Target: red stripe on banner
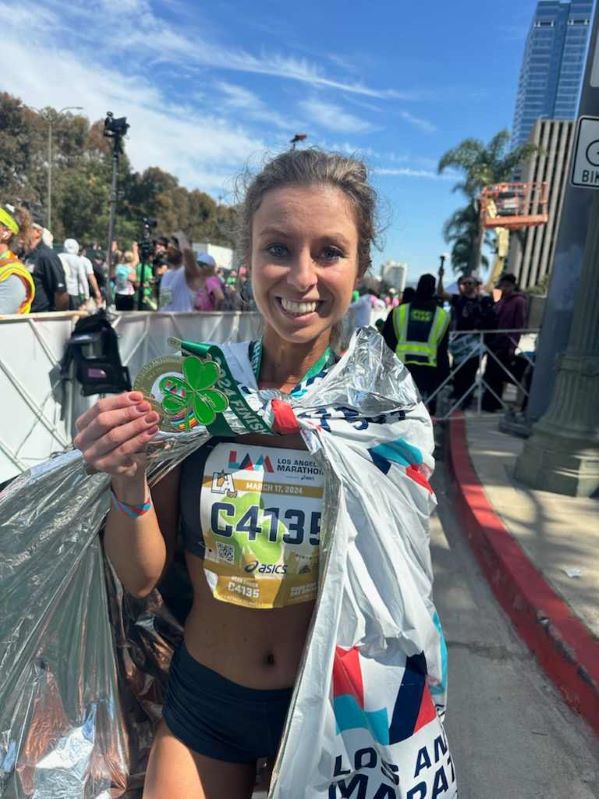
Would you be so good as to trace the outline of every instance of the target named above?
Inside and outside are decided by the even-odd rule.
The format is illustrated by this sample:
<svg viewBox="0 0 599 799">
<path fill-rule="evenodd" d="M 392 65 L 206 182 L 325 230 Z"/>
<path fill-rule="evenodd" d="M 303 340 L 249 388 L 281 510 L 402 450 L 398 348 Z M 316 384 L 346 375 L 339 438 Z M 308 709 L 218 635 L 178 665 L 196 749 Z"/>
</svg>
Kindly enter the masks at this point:
<svg viewBox="0 0 599 799">
<path fill-rule="evenodd" d="M 300 428 L 293 409 L 290 404 L 282 400 L 272 399 L 271 406 L 273 411 L 274 417 L 273 429 L 277 432 L 284 435 L 298 432 Z"/>
<path fill-rule="evenodd" d="M 414 732 L 416 732 L 438 717 L 430 692 L 428 685 L 425 683 L 423 691 L 419 713 L 415 723 Z"/>
<path fill-rule="evenodd" d="M 410 478 L 428 490 L 432 495 L 433 490 L 429 482 L 425 476 L 420 470 L 419 465 L 413 464 L 407 467 L 406 472 Z"/>
<path fill-rule="evenodd" d="M 364 710 L 364 690 L 358 648 L 354 647 L 352 649 L 346 650 L 340 647 L 336 647 L 333 669 L 333 693 L 334 697 L 348 694 L 356 698 L 360 707 Z"/>
</svg>

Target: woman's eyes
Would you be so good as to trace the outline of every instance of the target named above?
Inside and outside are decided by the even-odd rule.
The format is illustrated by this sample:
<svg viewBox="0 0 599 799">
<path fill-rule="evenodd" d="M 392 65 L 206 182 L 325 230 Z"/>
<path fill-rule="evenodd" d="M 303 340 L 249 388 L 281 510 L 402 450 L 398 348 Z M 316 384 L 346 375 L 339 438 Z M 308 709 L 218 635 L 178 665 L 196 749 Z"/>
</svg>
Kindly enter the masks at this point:
<svg viewBox="0 0 599 799">
<path fill-rule="evenodd" d="M 271 255 L 275 257 L 281 257 L 285 256 L 288 252 L 287 247 L 283 245 L 277 244 L 273 244 L 266 247 L 266 251 Z"/>
<path fill-rule="evenodd" d="M 336 260 L 343 257 L 343 254 L 337 247 L 328 246 L 323 249 L 322 254 L 323 259 L 328 260 Z"/>
<path fill-rule="evenodd" d="M 324 246 L 320 253 L 315 259 L 327 262 L 335 261 L 344 256 L 343 252 L 335 246 Z M 282 258 L 288 256 L 290 252 L 286 245 L 278 244 L 272 244 L 265 248 L 270 255 L 276 258 Z"/>
</svg>

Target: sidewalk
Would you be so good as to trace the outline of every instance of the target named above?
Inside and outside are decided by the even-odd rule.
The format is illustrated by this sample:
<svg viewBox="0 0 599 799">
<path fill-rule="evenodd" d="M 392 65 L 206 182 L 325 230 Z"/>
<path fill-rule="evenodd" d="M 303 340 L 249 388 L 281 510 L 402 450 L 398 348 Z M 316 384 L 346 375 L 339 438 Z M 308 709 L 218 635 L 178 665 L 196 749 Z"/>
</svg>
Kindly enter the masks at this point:
<svg viewBox="0 0 599 799">
<path fill-rule="evenodd" d="M 449 455 L 454 479 L 458 510 L 471 545 L 499 601 L 519 632 L 571 706 L 575 708 L 599 734 L 599 500 L 568 497 L 530 489 L 512 478 L 515 461 L 525 441 L 498 431 L 498 415 L 451 420 L 449 424 Z"/>
</svg>

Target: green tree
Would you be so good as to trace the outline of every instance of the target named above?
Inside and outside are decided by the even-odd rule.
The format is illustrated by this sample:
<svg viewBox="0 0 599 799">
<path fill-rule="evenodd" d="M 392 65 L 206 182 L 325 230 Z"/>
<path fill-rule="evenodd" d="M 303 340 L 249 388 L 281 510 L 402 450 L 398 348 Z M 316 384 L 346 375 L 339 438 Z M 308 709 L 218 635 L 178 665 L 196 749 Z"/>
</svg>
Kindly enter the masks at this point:
<svg viewBox="0 0 599 799">
<path fill-rule="evenodd" d="M 460 275 L 469 274 L 472 251 L 476 244 L 479 233 L 479 212 L 472 200 L 467 206 L 456 210 L 444 225 L 443 232 L 446 242 L 452 245 L 451 256 L 451 263 L 454 273 Z M 482 267 L 486 269 L 488 265 L 488 259 L 482 254 L 480 261 Z M 491 235 L 487 231 L 484 244 L 491 244 Z"/>
<path fill-rule="evenodd" d="M 454 191 L 461 191 L 467 196 L 477 219 L 470 224 L 469 230 L 472 235 L 471 246 L 462 241 L 462 246 L 469 246 L 469 256 L 465 274 L 477 271 L 481 260 L 481 252 L 486 233 L 480 223 L 480 211 L 479 196 L 482 189 L 486 186 L 511 180 L 516 169 L 538 151 L 538 147 L 533 144 L 521 145 L 513 150 L 509 151 L 510 133 L 506 130 L 502 130 L 493 137 L 487 145 L 478 139 L 470 138 L 463 140 L 458 146 L 447 151 L 441 158 L 438 165 L 438 172 L 442 173 L 449 167 L 462 172 L 464 178 L 454 186 Z M 463 264 L 463 252 L 457 260 Z"/>
<path fill-rule="evenodd" d="M 90 122 L 85 116 L 68 113 L 59 114 L 51 107 L 36 111 L 9 94 L 0 92 L 0 183 L 3 202 L 27 201 L 34 210 L 46 211 L 48 178 L 48 127 L 52 123 L 52 176 L 53 232 L 56 242 L 72 235 L 83 243 L 93 241 L 104 242 L 107 234 L 112 167 L 111 144 L 103 135 L 103 121 Z M 143 217 L 154 217 L 157 221 L 157 233 L 167 235 L 178 229 L 185 229 L 194 240 L 232 246 L 235 209 L 221 205 L 200 189 L 189 190 L 180 185 L 176 177 L 154 165 L 140 173 L 133 171 L 125 151 L 120 158 L 118 181 L 118 198 L 115 233 L 120 248 L 127 248 L 141 235 Z"/>
</svg>

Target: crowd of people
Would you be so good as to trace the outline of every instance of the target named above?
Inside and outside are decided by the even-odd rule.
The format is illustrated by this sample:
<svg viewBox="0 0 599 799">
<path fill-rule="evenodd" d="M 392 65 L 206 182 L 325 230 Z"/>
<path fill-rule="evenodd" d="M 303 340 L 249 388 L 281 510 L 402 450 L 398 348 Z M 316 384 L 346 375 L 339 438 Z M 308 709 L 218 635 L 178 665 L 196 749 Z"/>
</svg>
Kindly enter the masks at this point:
<svg viewBox="0 0 599 799">
<path fill-rule="evenodd" d="M 52 234 L 39 223 L 33 220 L 28 210 L 7 205 L 0 208 L 0 314 L 40 313 L 79 310 L 92 312 L 110 304 L 118 311 L 141 310 L 188 311 L 253 310 L 254 304 L 250 280 L 246 269 L 228 270 L 219 267 L 211 253 L 194 251 L 191 244 L 182 232 L 170 237 L 160 237 L 148 244 L 148 252 L 142 261 L 139 244 L 135 241 L 129 249 L 119 249 L 118 242 L 113 242 L 109 268 L 107 254 L 95 243 L 83 248 L 73 237 L 65 239 L 58 253 L 54 244 Z"/>
<path fill-rule="evenodd" d="M 504 384 L 509 381 L 531 381 L 530 360 L 517 355 L 518 344 L 527 322 L 527 300 L 518 288 L 516 277 L 509 273 L 502 274 L 497 285 L 498 300 L 484 291 L 482 280 L 476 275 L 462 275 L 458 282 L 458 293 L 448 293 L 443 286 L 443 268 L 436 279 L 433 274 L 422 275 L 415 290 L 406 288 L 397 306 L 393 307 L 380 327 L 384 340 L 409 369 L 431 413 L 435 414 L 438 389 L 445 383 L 451 383 L 453 405 L 465 411 L 473 402 L 482 355 L 486 352 L 485 368 L 482 377 L 484 388 L 481 399 L 481 410 L 493 412 L 501 409 Z"/>
<path fill-rule="evenodd" d="M 50 232 L 31 218 L 26 208 L 0 207 L 0 314 L 78 310 L 93 312 L 98 308 L 109 305 L 120 311 L 136 310 L 178 312 L 238 310 L 256 310 L 248 269 L 223 271 L 209 252 L 196 252 L 183 232 L 142 244 L 143 254 L 136 242 L 122 251 L 114 241 L 109 268 L 105 254 L 96 244 L 84 249 L 73 237 L 64 240 L 61 253 L 54 250 Z M 458 282 L 458 293 L 449 293 L 444 289 L 442 268 L 437 278 L 431 274 L 422 275 L 416 288 L 407 287 L 401 294 L 391 287 L 382 292 L 365 283 L 355 290 L 346 315 L 351 329 L 370 325 L 373 315 L 379 317 L 376 324 L 388 345 L 407 366 L 433 414 L 436 410 L 436 393 L 452 372 L 452 401 L 464 411 L 472 404 L 483 351 L 487 353 L 481 409 L 492 412 L 501 409 L 503 385 L 510 376 L 521 379 L 527 365 L 516 360 L 516 349 L 527 319 L 527 304 L 513 275 L 504 273 L 497 286 L 500 296 L 497 301 L 485 291 L 478 275 L 462 275 Z M 488 331 L 483 338 L 478 331 Z"/>
</svg>

